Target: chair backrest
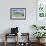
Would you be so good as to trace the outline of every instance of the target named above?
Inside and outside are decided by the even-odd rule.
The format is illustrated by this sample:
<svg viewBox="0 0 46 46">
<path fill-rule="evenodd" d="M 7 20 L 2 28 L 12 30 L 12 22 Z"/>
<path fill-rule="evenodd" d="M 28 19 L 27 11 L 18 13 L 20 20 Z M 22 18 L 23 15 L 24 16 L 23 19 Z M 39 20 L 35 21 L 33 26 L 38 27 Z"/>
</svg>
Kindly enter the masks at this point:
<svg viewBox="0 0 46 46">
<path fill-rule="evenodd" d="M 18 27 L 14 28 L 11 28 L 11 34 L 19 33 L 18 32 Z"/>
</svg>

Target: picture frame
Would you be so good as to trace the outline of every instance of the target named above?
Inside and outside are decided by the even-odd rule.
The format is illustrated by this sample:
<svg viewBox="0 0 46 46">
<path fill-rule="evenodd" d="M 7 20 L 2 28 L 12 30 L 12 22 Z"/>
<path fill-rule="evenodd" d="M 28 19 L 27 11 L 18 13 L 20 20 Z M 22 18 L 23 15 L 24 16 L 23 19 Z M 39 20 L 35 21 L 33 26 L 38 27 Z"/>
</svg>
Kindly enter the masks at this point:
<svg viewBox="0 0 46 46">
<path fill-rule="evenodd" d="M 46 3 L 45 5 L 46 1 L 46 0 L 45 1 L 43 0 L 37 0 L 36 2 L 36 6 L 37 14 L 36 14 L 40 19 L 45 18 L 46 18 Z"/>
<path fill-rule="evenodd" d="M 39 25 L 44 25 L 42 26 L 46 25 L 45 23 L 46 19 L 46 4 L 42 3 L 45 2 L 46 2 L 46 0 L 37 0 L 36 3 L 36 24 Z"/>
<path fill-rule="evenodd" d="M 10 19 L 13 20 L 25 20 L 26 18 L 26 8 L 10 8 Z"/>
</svg>

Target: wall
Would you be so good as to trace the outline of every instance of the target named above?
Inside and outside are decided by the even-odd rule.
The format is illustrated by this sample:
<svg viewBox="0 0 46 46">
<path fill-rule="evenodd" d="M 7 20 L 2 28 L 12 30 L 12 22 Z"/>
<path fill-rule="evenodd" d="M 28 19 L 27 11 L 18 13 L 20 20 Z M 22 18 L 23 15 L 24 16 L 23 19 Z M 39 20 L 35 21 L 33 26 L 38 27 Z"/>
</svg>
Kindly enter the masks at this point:
<svg viewBox="0 0 46 46">
<path fill-rule="evenodd" d="M 13 27 L 17 27 L 15 26 L 19 27 L 19 32 L 29 32 L 30 34 L 30 36 L 32 36 L 32 32 L 33 32 L 31 28 L 32 23 L 33 24 L 36 24 L 36 0 L 0 0 L 0 34 L 2 34 L 6 32 L 10 32 L 9 28 Z M 26 8 L 26 20 L 10 20 L 10 8 Z"/>
</svg>

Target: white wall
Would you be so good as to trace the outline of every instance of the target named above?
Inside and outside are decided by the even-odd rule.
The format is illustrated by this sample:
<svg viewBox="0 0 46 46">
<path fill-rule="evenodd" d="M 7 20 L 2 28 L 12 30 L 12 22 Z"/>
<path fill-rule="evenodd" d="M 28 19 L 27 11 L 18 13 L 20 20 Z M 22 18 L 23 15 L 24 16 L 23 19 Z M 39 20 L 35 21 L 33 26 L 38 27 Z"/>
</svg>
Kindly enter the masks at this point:
<svg viewBox="0 0 46 46">
<path fill-rule="evenodd" d="M 5 31 L 10 28 L 13 27 L 17 27 L 15 26 L 19 27 L 19 31 L 22 32 L 29 32 L 32 37 L 32 32 L 33 32 L 30 26 L 33 24 L 36 24 L 36 0 L 0 0 L 0 34 L 5 33 L 3 32 L 7 32 Z M 26 20 L 10 20 L 10 8 L 26 8 Z M 10 30 L 6 31 L 8 32 Z"/>
</svg>

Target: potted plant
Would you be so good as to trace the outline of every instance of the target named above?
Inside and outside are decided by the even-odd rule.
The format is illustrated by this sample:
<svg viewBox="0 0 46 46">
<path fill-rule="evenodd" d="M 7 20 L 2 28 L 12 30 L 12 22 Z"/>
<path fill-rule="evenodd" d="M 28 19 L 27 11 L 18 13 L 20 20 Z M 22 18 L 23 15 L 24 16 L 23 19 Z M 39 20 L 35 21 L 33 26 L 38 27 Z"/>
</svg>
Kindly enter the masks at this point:
<svg viewBox="0 0 46 46">
<path fill-rule="evenodd" d="M 38 42 L 41 43 L 40 41 L 45 35 L 46 37 L 45 33 L 46 34 L 45 32 L 35 32 L 33 35 L 36 37 Z"/>
</svg>

